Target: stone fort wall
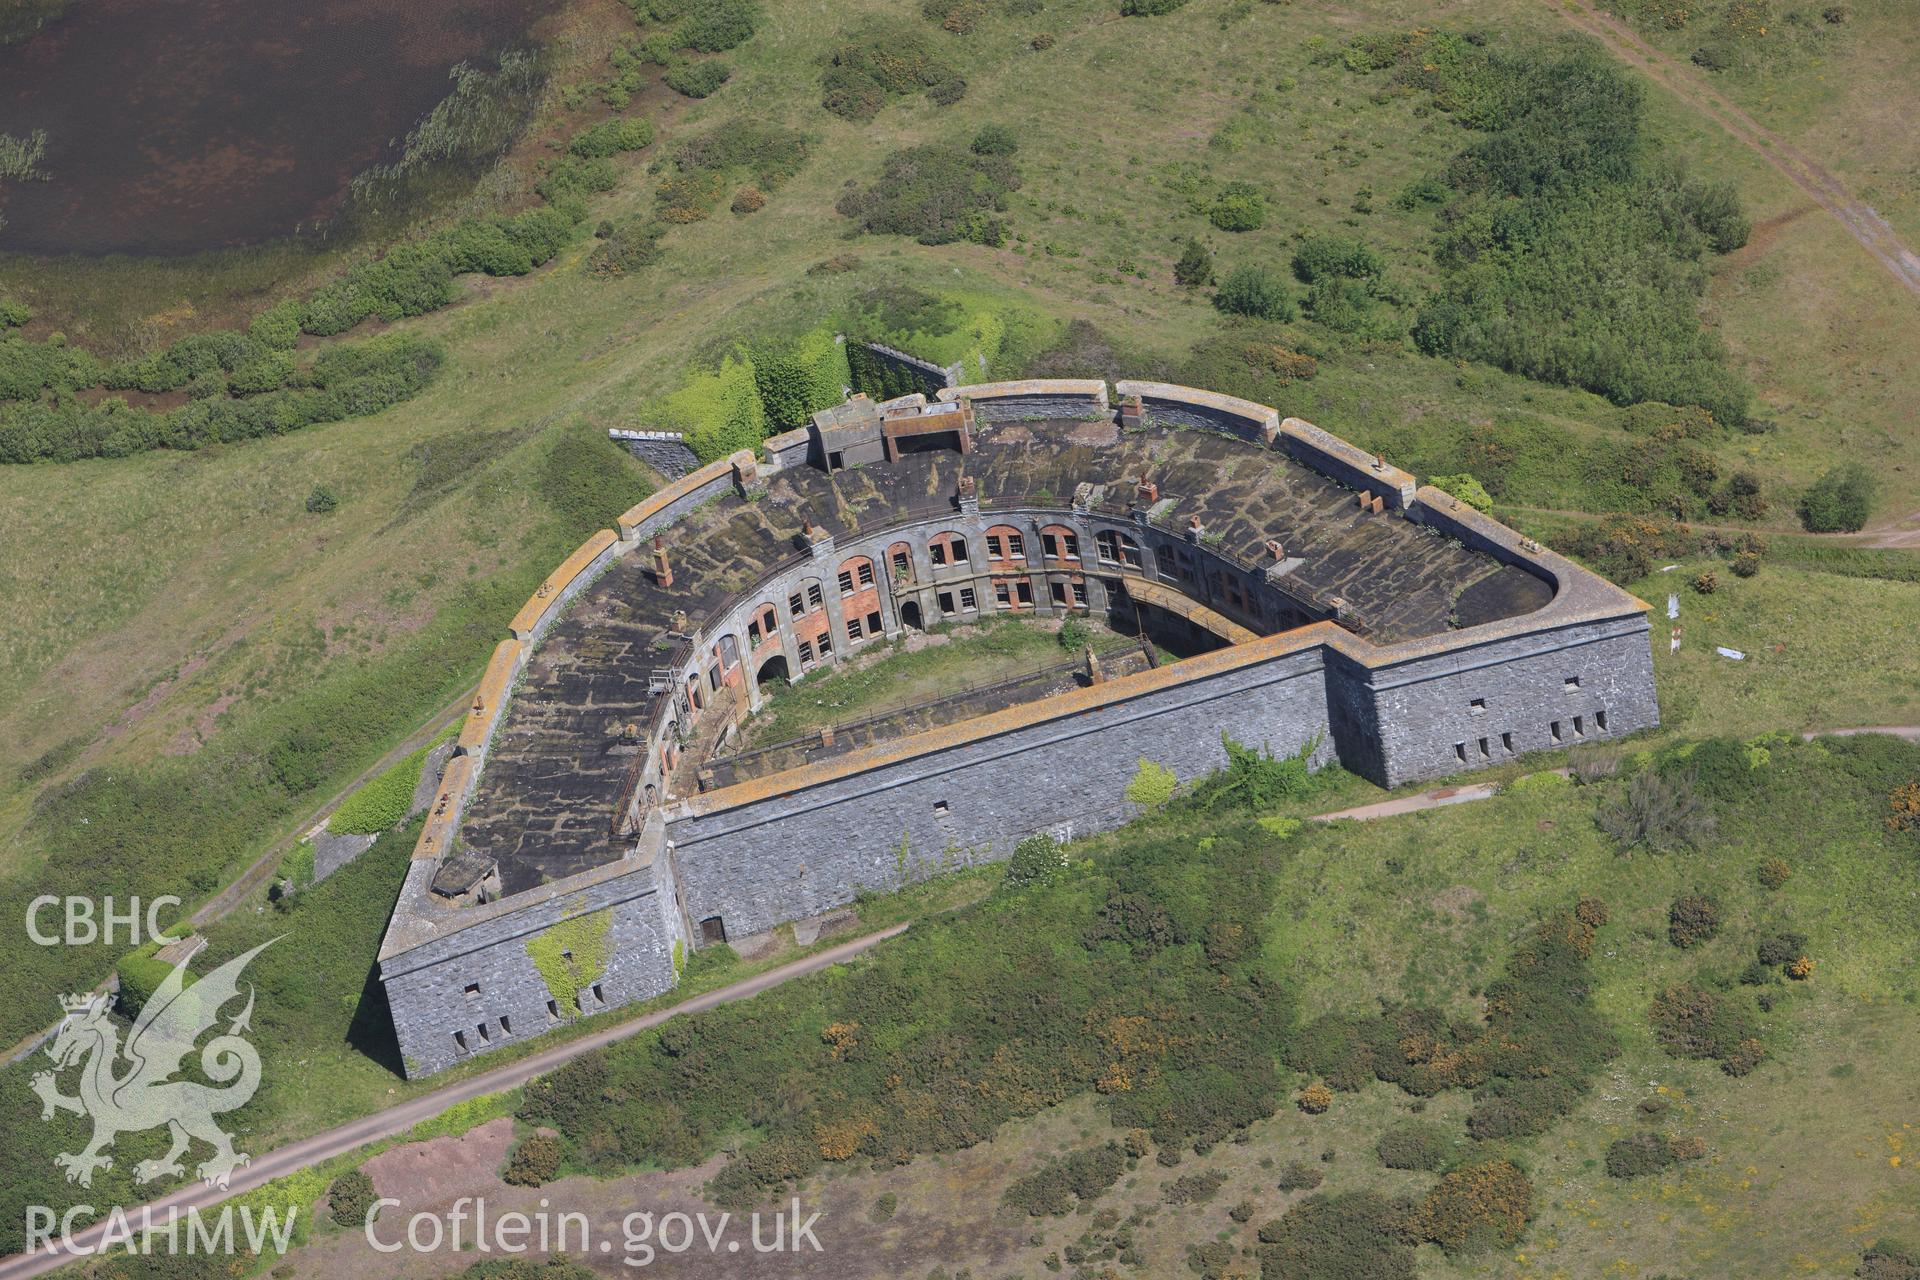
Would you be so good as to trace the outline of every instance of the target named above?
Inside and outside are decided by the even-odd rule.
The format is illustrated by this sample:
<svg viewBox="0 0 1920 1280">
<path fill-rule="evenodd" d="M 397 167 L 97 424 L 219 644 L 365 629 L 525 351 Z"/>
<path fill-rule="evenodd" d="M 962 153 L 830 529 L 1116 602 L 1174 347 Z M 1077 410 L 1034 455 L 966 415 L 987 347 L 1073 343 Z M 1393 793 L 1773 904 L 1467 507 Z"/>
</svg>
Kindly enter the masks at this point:
<svg viewBox="0 0 1920 1280">
<path fill-rule="evenodd" d="M 625 859 L 524 895 L 451 910 L 426 902 L 435 865 L 454 847 L 461 812 L 525 658 L 569 601 L 615 559 L 718 495 L 755 489 L 777 470 L 816 462 L 817 444 L 804 429 L 767 441 L 765 463 L 743 453 L 681 477 L 582 546 L 528 600 L 490 664 L 437 797 L 381 955 L 380 968 L 409 1074 L 425 1074 L 564 1020 L 526 945 L 564 922 L 610 911 L 611 960 L 572 1016 L 647 998 L 674 985 L 676 944 L 691 951 L 709 919 L 735 937 L 819 912 L 955 862 L 1000 857 L 1033 831 L 1080 835 L 1127 821 L 1124 787 L 1145 757 L 1190 780 L 1224 763 L 1220 732 L 1285 753 L 1314 742 L 1316 764 L 1334 759 L 1388 787 L 1488 766 L 1514 754 L 1625 734 L 1657 723 L 1645 607 L 1499 525 L 1315 427 L 1234 398 L 1160 384 L 1120 383 L 1120 411 L 1227 433 L 1290 457 L 1501 560 L 1556 583 L 1555 601 L 1537 614 L 1381 648 L 1325 620 L 1144 673 L 652 809 Z M 1106 384 L 1050 380 L 941 389 L 939 400 L 966 399 L 982 420 L 1074 419 L 1109 415 Z M 828 578 L 848 554 L 880 555 L 902 535 L 899 527 L 831 548 L 819 564 L 788 565 L 719 618 L 705 620 L 678 682 L 703 671 L 706 641 L 741 629 L 763 595 L 776 600 L 802 575 Z M 964 512 L 914 523 L 919 532 L 1008 521 Z M 1101 521 L 1067 509 L 1025 515 L 1080 527 L 1086 547 Z M 1272 598 L 1314 619 L 1314 602 L 1291 601 L 1279 584 Z M 665 749 L 665 721 L 652 727 L 649 757 Z M 898 602 L 888 601 L 886 631 L 898 629 Z"/>
</svg>

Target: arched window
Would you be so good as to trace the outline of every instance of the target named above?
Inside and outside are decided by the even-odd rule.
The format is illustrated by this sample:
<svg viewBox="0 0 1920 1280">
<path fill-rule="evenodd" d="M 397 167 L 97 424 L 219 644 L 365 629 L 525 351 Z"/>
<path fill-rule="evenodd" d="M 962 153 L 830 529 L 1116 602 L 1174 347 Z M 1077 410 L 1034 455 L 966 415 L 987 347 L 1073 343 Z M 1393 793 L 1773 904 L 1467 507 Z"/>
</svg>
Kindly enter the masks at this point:
<svg viewBox="0 0 1920 1280">
<path fill-rule="evenodd" d="M 1044 526 L 1041 530 L 1042 550 L 1047 559 L 1078 561 L 1079 553 L 1078 535 L 1067 526 L 1055 524 Z"/>
<path fill-rule="evenodd" d="M 776 607 L 770 603 L 764 603 L 756 608 L 753 617 L 749 619 L 747 626 L 748 637 L 750 646 L 757 649 L 764 644 L 777 638 L 778 632 L 778 617 Z"/>
<path fill-rule="evenodd" d="M 894 544 L 888 548 L 887 556 L 890 572 L 895 582 L 903 582 L 911 580 L 913 573 L 913 560 L 911 547 L 905 541 Z"/>
<path fill-rule="evenodd" d="M 789 609 L 791 617 L 797 620 L 824 608 L 824 596 L 822 584 L 819 579 L 808 579 L 797 585 L 789 598 Z"/>
<path fill-rule="evenodd" d="M 837 583 L 840 595 L 846 597 L 875 585 L 874 565 L 871 559 L 863 556 L 850 558 L 840 565 L 837 576 Z"/>
<path fill-rule="evenodd" d="M 1140 568 L 1143 562 L 1140 547 L 1129 535 L 1116 530 L 1103 530 L 1096 535 L 1097 554 L 1100 561 L 1107 564 L 1120 564 L 1136 568 Z"/>
<path fill-rule="evenodd" d="M 930 561 L 936 568 L 969 563 L 966 539 L 956 532 L 947 531 L 937 534 L 929 541 L 928 548 Z"/>
<path fill-rule="evenodd" d="M 1017 528 L 1005 525 L 995 525 L 985 532 L 986 551 L 990 561 L 1023 561 L 1027 558 L 1024 536 Z"/>
</svg>

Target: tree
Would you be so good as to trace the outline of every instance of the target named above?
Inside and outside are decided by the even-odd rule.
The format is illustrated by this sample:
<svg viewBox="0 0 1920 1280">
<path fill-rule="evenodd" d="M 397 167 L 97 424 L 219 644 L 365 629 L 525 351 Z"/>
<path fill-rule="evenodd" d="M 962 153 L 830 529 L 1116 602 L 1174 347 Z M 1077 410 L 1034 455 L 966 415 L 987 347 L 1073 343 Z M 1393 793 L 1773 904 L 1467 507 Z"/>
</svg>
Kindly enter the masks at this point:
<svg viewBox="0 0 1920 1280">
<path fill-rule="evenodd" d="M 1213 256 L 1205 245 L 1196 238 L 1189 238 L 1174 268 L 1174 278 L 1179 285 L 1188 288 L 1201 288 L 1214 283 Z"/>
<path fill-rule="evenodd" d="M 1296 317 L 1295 303 L 1288 290 L 1273 273 L 1261 266 L 1248 266 L 1235 269 L 1221 283 L 1215 297 L 1215 306 L 1223 312 L 1274 321 L 1290 321 Z"/>
</svg>

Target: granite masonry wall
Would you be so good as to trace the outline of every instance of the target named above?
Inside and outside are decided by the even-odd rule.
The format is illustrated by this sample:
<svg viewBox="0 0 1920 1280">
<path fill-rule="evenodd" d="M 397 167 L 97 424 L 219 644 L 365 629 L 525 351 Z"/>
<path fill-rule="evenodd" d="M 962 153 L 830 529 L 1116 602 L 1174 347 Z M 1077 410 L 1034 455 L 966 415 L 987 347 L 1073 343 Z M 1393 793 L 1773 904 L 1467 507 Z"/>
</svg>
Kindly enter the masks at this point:
<svg viewBox="0 0 1920 1280">
<path fill-rule="evenodd" d="M 687 943 L 669 880 L 664 885 L 654 863 L 628 861 L 573 879 L 584 882 L 557 892 L 522 895 L 478 908 L 457 908 L 471 921 L 381 962 L 381 974 L 407 1074 L 412 1078 L 442 1070 L 470 1055 L 538 1034 L 571 1019 L 658 995 L 675 985 L 674 942 Z M 563 1007 L 534 964 L 527 945 L 555 925 L 603 910 L 611 911 L 605 969 L 586 973 L 575 1008 Z M 430 880 L 432 863 L 415 862 L 406 890 L 426 893 L 422 872 Z"/>
<path fill-rule="evenodd" d="M 1303 650 L 1211 675 L 1179 676 L 1146 693 L 1131 693 L 1079 710 L 1035 719 L 1025 707 L 985 719 L 1007 723 L 1008 729 L 890 761 L 891 743 L 833 762 L 832 776 L 810 786 L 803 779 L 759 798 L 705 813 L 698 796 L 668 815 L 666 830 L 688 917 L 696 922 L 718 915 L 732 937 L 848 903 L 860 889 L 889 890 L 950 865 L 1007 857 L 1018 840 L 1040 831 L 1067 838 L 1117 826 L 1133 816 L 1122 794 L 1145 757 L 1190 780 L 1224 764 L 1222 733 L 1287 755 L 1314 741 L 1316 765 L 1334 757 L 1327 729 L 1324 663 L 1317 645 Z M 1064 698 L 1093 703 L 1101 685 Z"/>
</svg>

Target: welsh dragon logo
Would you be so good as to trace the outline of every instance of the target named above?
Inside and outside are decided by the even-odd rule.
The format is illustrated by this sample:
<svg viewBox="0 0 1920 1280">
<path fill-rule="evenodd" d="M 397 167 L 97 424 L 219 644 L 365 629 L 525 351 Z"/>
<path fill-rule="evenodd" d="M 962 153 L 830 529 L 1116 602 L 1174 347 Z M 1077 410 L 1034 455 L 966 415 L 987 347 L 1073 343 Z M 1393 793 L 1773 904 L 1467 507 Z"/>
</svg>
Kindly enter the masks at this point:
<svg viewBox="0 0 1920 1280">
<path fill-rule="evenodd" d="M 30 1085 L 42 1101 L 42 1120 L 51 1119 L 57 1111 L 69 1111 L 93 1119 L 92 1139 L 81 1152 L 55 1155 L 69 1182 L 90 1187 L 95 1170 L 114 1167 L 107 1150 L 118 1135 L 167 1126 L 172 1144 L 164 1156 L 135 1165 L 134 1179 L 143 1182 L 184 1173 L 180 1158 L 196 1139 L 214 1148 L 212 1156 L 197 1166 L 196 1173 L 210 1184 L 225 1188 L 234 1169 L 249 1162 L 250 1156 L 234 1151 L 232 1139 L 213 1119 L 217 1113 L 234 1110 L 250 1100 L 260 1083 L 260 1056 L 241 1033 L 249 1030 L 255 996 L 249 984 L 246 1007 L 200 1051 L 200 1071 L 218 1087 L 176 1077 L 199 1038 L 218 1023 L 221 1007 L 239 996 L 239 974 L 271 941 L 233 959 L 187 986 L 185 960 L 176 965 L 141 1009 L 122 1048 L 118 1027 L 108 1015 L 110 996 L 62 997 L 66 1015 L 47 1051 L 57 1067 L 35 1074 Z M 78 1096 L 59 1093 L 57 1073 L 80 1066 Z"/>
</svg>

